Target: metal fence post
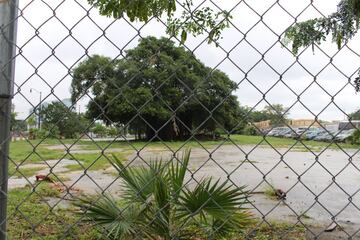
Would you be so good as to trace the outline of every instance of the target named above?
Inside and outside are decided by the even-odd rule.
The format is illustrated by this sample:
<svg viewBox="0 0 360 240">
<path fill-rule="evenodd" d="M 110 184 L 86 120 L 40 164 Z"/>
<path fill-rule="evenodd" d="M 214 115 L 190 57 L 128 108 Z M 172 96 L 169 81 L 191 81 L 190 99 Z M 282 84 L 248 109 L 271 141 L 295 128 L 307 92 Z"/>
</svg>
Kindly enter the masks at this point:
<svg viewBox="0 0 360 240">
<path fill-rule="evenodd" d="M 11 139 L 10 136 L 11 102 L 13 93 L 15 62 L 15 58 L 17 26 L 18 0 L 0 0 L 0 189 L 0 240 L 6 240 L 6 220 L 7 200 L 8 166 L 9 143 Z"/>
</svg>

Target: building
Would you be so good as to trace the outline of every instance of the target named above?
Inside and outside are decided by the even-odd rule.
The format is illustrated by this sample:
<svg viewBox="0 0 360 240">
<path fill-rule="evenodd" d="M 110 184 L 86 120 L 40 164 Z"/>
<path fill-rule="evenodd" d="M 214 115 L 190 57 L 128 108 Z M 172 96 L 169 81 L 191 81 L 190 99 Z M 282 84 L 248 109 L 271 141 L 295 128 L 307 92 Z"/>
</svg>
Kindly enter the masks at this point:
<svg viewBox="0 0 360 240">
<path fill-rule="evenodd" d="M 288 125 L 294 128 L 303 127 L 319 127 L 320 125 L 320 123 L 319 122 L 314 120 L 315 119 L 295 119 L 291 120 L 287 120 L 287 125 Z M 267 129 L 273 127 L 272 125 L 271 127 L 271 122 L 270 120 L 266 120 L 266 121 L 257 122 L 253 123 L 257 128 L 262 129 Z M 284 123 L 283 125 L 285 125 Z"/>
<path fill-rule="evenodd" d="M 356 128 L 360 128 L 360 120 L 352 120 L 350 121 L 343 121 L 339 122 L 338 126 L 338 130 L 347 130 Z"/>
<path fill-rule="evenodd" d="M 315 127 L 319 127 L 320 125 L 320 123 L 319 122 L 314 120 L 315 119 L 292 119 L 294 120 L 290 120 L 290 125 L 293 127 L 308 127 L 310 126 Z"/>
<path fill-rule="evenodd" d="M 269 120 L 265 120 L 267 121 L 256 122 L 252 124 L 257 127 L 259 129 L 267 129 L 271 127 L 271 123 L 270 125 L 271 121 Z"/>
</svg>

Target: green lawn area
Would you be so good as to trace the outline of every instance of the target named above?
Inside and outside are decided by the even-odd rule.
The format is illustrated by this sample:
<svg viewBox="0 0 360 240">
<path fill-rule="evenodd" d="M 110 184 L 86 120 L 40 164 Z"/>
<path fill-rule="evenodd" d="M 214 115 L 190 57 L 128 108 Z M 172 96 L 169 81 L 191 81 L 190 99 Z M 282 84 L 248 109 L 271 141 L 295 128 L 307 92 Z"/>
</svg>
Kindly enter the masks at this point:
<svg viewBox="0 0 360 240">
<path fill-rule="evenodd" d="M 51 150 L 47 147 L 62 144 L 72 144 L 81 145 L 81 149 L 92 150 L 98 150 L 99 148 L 119 148 L 125 150 L 113 153 L 120 159 L 125 160 L 132 151 L 149 147 L 155 149 L 165 149 L 168 147 L 174 150 L 190 147 L 193 148 L 202 147 L 211 148 L 221 144 L 256 145 L 280 147 L 293 147 L 297 151 L 305 151 L 303 145 L 291 139 L 286 139 L 270 137 L 263 138 L 258 136 L 254 136 L 233 135 L 228 139 L 217 141 L 200 141 L 199 143 L 194 140 L 186 142 L 176 141 L 161 143 L 162 142 L 150 142 L 132 141 L 131 145 L 127 142 L 115 142 L 113 143 L 105 141 L 95 143 L 83 140 L 78 141 L 70 139 L 66 140 L 62 140 L 48 139 L 44 141 L 33 140 L 29 142 L 25 141 L 12 142 L 10 148 L 10 154 L 11 160 L 17 164 L 22 162 L 27 163 L 40 163 L 45 160 L 58 159 L 78 159 L 84 166 L 78 164 L 68 166 L 69 171 L 78 170 L 82 170 L 87 167 L 89 170 L 106 169 L 110 164 L 108 158 L 112 158 L 112 153 L 106 153 L 105 156 L 100 152 L 95 152 L 67 153 L 60 149 Z M 99 235 L 99 231 L 87 224 L 81 222 L 73 226 L 77 221 L 79 217 L 73 207 L 51 209 L 43 199 L 49 197 L 58 198 L 60 193 L 45 183 L 41 183 L 34 193 L 30 187 L 9 190 L 9 239 L 44 239 L 49 240 L 62 238 L 65 231 L 68 235 L 65 239 L 88 239 L 86 240 L 98 239 Z M 305 239 L 305 232 L 304 228 L 287 223 L 273 223 L 271 227 L 266 225 L 262 225 L 255 230 L 249 229 L 240 235 L 233 236 L 230 240 L 241 239 L 246 239 L 247 234 L 252 234 L 251 239 L 261 240 L 270 239 L 289 239 Z M 305 145 L 312 149 L 319 149 L 328 146 L 329 143 L 310 141 L 302 141 Z M 28 177 L 34 175 L 39 168 L 35 169 L 21 169 L 21 173 Z M 10 175 L 22 176 L 15 168 L 14 164 L 10 162 Z M 348 148 L 357 148 L 359 147 L 346 144 L 340 144 L 341 147 Z M 336 145 L 332 144 L 330 148 L 336 148 Z M 20 204 L 19 208 L 16 207 Z"/>
<path fill-rule="evenodd" d="M 319 151 L 326 147 L 333 149 L 345 148 L 350 149 L 358 149 L 359 145 L 354 145 L 343 143 L 336 144 L 332 143 L 302 140 L 301 142 L 293 139 L 270 137 L 235 135 L 231 135 L 230 137 L 226 137 L 222 140 L 214 141 L 197 141 L 193 139 L 186 141 L 151 142 L 143 141 L 132 141 L 128 142 L 124 141 L 99 141 L 95 142 L 86 140 L 78 140 L 72 139 L 60 140 L 54 139 L 23 141 L 18 141 L 10 143 L 10 156 L 11 160 L 9 164 L 9 176 L 26 177 L 30 177 L 43 168 L 40 167 L 36 168 L 24 168 L 16 169 L 16 165 L 22 165 L 32 163 L 44 163 L 45 160 L 50 160 L 67 159 L 80 161 L 80 163 L 68 166 L 69 171 L 89 169 L 94 170 L 105 169 L 111 166 L 110 160 L 114 154 L 119 159 L 125 161 L 129 155 L 136 150 L 147 149 L 159 149 L 157 150 L 167 149 L 178 150 L 188 148 L 213 148 L 219 145 L 227 145 L 231 144 L 244 145 L 259 145 L 263 147 L 290 148 L 295 151 Z M 89 150 L 93 150 L 88 153 L 84 151 L 80 153 L 67 152 L 62 149 L 49 149 L 50 146 L 60 146 L 64 144 L 80 146 L 82 150 Z M 121 152 L 116 152 L 112 153 L 106 152 L 102 155 L 101 149 L 121 149 Z"/>
<path fill-rule="evenodd" d="M 31 187 L 20 188 L 9 191 L 8 208 L 8 239 L 20 240 L 27 239 L 43 239 L 47 240 L 64 239 L 70 240 L 71 239 L 92 240 L 98 239 L 99 233 L 89 225 L 82 223 L 78 225 L 75 224 L 79 217 L 75 213 L 74 209 L 70 208 L 69 209 L 59 208 L 52 209 L 43 199 L 49 197 L 56 198 L 60 196 L 60 192 L 50 187 L 49 184 L 43 182 L 35 189 L 35 193 L 31 191 Z"/>
<path fill-rule="evenodd" d="M 114 142 L 110 141 L 101 141 L 95 142 L 83 140 L 75 140 L 71 139 L 61 140 L 53 139 L 12 142 L 10 146 L 10 175 L 21 176 L 16 170 L 14 163 L 18 164 L 23 163 L 44 163 L 45 160 L 70 159 L 75 159 L 81 162 L 82 165 L 76 164 L 69 166 L 69 170 L 81 170 L 88 168 L 91 170 L 97 170 L 111 166 L 109 160 L 114 154 L 120 159 L 126 160 L 127 156 L 136 150 L 146 149 L 150 148 L 155 149 L 168 149 L 177 150 L 187 148 L 212 148 L 221 144 L 226 145 L 230 144 L 245 145 L 259 145 L 267 147 L 284 148 L 291 148 L 295 151 L 309 151 L 307 150 L 318 151 L 326 147 L 333 149 L 346 148 L 358 149 L 359 145 L 354 145 L 343 143 L 336 144 L 332 143 L 302 140 L 301 142 L 293 139 L 270 137 L 255 136 L 235 135 L 231 135 L 230 137 L 226 137 L 222 140 L 214 141 L 197 141 L 193 139 L 186 141 L 151 142 L 141 141 L 118 141 Z M 93 152 L 69 153 L 59 149 L 48 149 L 49 146 L 60 145 L 63 144 L 76 145 L 80 145 L 82 150 L 97 150 L 100 152 Z M 123 150 L 120 152 L 102 154 L 99 149 L 111 149 L 117 148 Z M 22 175 L 29 176 L 34 174 L 35 169 L 21 169 Z"/>
</svg>

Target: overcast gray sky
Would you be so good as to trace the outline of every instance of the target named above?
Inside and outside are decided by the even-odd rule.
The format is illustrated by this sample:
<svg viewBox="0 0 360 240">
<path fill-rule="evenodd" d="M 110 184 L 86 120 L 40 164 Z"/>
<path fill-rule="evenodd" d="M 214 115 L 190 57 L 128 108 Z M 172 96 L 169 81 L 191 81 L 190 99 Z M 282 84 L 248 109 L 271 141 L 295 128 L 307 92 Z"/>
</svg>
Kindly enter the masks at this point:
<svg viewBox="0 0 360 240">
<path fill-rule="evenodd" d="M 220 41 L 221 48 L 206 44 L 199 45 L 207 36 L 189 37 L 186 46 L 193 51 L 197 57 L 208 66 L 220 69 L 229 75 L 232 80 L 240 84 L 236 94 L 241 104 L 261 109 L 268 104 L 261 99 L 263 95 L 259 90 L 266 94 L 266 100 L 272 104 L 279 103 L 291 107 L 290 118 L 314 118 L 313 114 L 321 113 L 318 118 L 326 120 L 343 120 L 345 115 L 333 104 L 329 104 L 332 95 L 336 94 L 334 100 L 337 106 L 347 112 L 352 112 L 360 107 L 360 95 L 355 94 L 354 88 L 346 83 L 359 68 L 360 48 L 359 35 L 338 52 L 336 45 L 328 41 L 320 46 L 322 51 L 315 47 L 314 54 L 310 48 L 300 55 L 299 62 L 292 65 L 296 59 L 287 49 L 281 47 L 276 34 L 280 35 L 294 20 L 281 7 L 285 8 L 290 14 L 297 15 L 309 4 L 310 0 L 281 0 L 269 10 L 267 9 L 277 1 L 273 0 L 248 0 L 239 4 L 239 0 L 231 0 L 225 1 L 213 0 L 219 7 L 229 10 L 236 6 L 232 12 L 234 27 L 225 30 Z M 66 0 L 61 4 L 62 0 L 20 0 L 23 17 L 18 20 L 18 44 L 23 54 L 16 59 L 16 84 L 22 88 L 13 100 L 20 118 L 26 118 L 32 105 L 38 104 L 39 94 L 30 92 L 30 88 L 35 88 L 42 92 L 47 101 L 51 101 L 70 97 L 71 78 L 68 74 L 69 69 L 85 58 L 85 48 L 89 48 L 88 54 L 100 54 L 111 57 L 119 56 L 119 50 L 115 47 L 128 49 L 136 46 L 139 39 L 137 30 L 144 24 L 134 22 L 131 27 L 124 19 L 115 20 L 101 16 L 92 8 L 88 17 L 86 10 L 91 8 L 85 0 Z M 302 20 L 321 16 L 317 10 L 326 15 L 334 11 L 339 0 L 314 0 L 314 5 L 307 8 L 297 19 Z M 166 36 L 164 25 L 154 19 L 140 30 L 141 36 Z M 271 86 L 280 79 L 278 73 L 282 74 L 284 83 L 280 82 L 268 92 Z M 113 23 L 106 31 L 106 39 L 99 28 L 105 28 Z M 295 104 L 297 97 L 293 92 L 301 93 L 300 102 Z M 261 15 L 266 11 L 262 23 L 254 10 Z M 87 99 L 83 99 L 80 104 L 83 111 Z M 56 8 L 56 19 L 49 7 Z M 69 36 L 69 32 L 64 26 L 71 29 L 73 38 Z M 254 67 L 265 52 L 264 59 Z M 317 83 L 310 84 L 314 81 L 313 75 L 317 76 Z M 248 77 L 244 80 L 244 72 L 248 72 Z M 216 7 L 209 1 L 206 5 Z M 230 51 L 229 60 L 225 54 Z M 51 48 L 55 48 L 55 58 Z M 331 65 L 329 57 L 333 57 Z M 35 35 L 37 29 L 39 36 Z M 245 39 L 243 33 L 247 32 Z"/>
</svg>

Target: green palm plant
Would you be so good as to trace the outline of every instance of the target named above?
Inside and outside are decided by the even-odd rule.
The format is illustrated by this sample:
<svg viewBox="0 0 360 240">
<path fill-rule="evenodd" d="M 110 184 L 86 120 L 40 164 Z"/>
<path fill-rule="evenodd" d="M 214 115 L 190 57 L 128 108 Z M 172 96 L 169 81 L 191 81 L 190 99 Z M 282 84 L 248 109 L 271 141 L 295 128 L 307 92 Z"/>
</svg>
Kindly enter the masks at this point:
<svg viewBox="0 0 360 240">
<path fill-rule="evenodd" d="M 190 157 L 190 149 L 183 153 L 182 160 L 169 162 L 159 161 L 151 161 L 148 167 L 125 167 L 114 155 L 115 165 L 123 182 L 123 193 L 120 201 L 116 201 L 113 197 L 107 195 L 99 197 L 88 197 L 80 199 L 76 204 L 82 209 L 85 215 L 84 219 L 102 227 L 106 231 L 108 239 L 159 239 L 163 240 L 174 239 L 189 239 L 193 237 L 211 239 L 221 239 L 228 234 L 240 231 L 253 222 L 251 214 L 244 206 L 247 202 L 245 187 L 234 187 L 226 181 L 221 183 L 210 178 L 201 180 L 193 187 L 188 187 L 185 181 L 186 172 Z"/>
</svg>

